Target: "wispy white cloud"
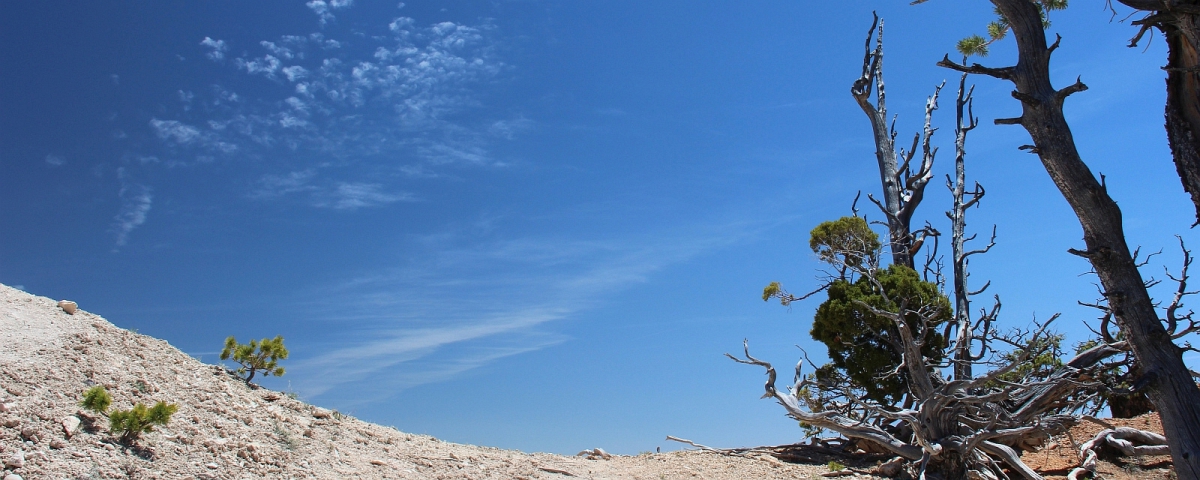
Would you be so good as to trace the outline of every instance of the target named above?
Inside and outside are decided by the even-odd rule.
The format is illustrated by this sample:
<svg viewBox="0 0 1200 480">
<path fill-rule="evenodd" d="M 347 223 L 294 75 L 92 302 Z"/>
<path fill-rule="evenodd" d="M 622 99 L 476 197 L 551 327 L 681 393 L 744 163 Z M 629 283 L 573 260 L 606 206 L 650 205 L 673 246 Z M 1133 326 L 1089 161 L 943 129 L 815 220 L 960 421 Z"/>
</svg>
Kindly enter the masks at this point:
<svg viewBox="0 0 1200 480">
<path fill-rule="evenodd" d="M 311 0 L 305 4 L 318 15 L 321 24 L 324 25 L 335 20 L 335 16 L 332 14 L 332 10 L 346 8 L 352 6 L 354 0 Z"/>
<path fill-rule="evenodd" d="M 153 117 L 149 123 L 157 137 L 172 146 L 197 146 L 210 151 L 228 154 L 232 153 L 238 149 L 237 145 L 222 140 L 215 132 L 203 130 L 197 127 L 173 120 L 161 120 Z"/>
<path fill-rule="evenodd" d="M 481 165 L 489 163 L 490 158 L 486 149 L 475 138 L 464 138 L 460 139 L 451 139 L 435 142 L 425 142 L 416 149 L 424 158 L 434 165 L 447 164 L 470 164 Z"/>
<path fill-rule="evenodd" d="M 332 197 L 330 202 L 317 205 L 343 210 L 352 210 L 360 208 L 378 206 L 396 202 L 414 200 L 414 196 L 407 193 L 392 193 L 384 192 L 381 184 L 355 183 L 339 183 L 332 191 Z"/>
<path fill-rule="evenodd" d="M 53 167 L 57 167 L 65 165 L 66 161 L 62 156 L 51 153 L 46 156 L 45 159 L 46 164 Z"/>
<path fill-rule="evenodd" d="M 500 120 L 493 123 L 488 128 L 488 132 L 494 136 L 510 140 L 514 139 L 518 134 L 523 132 L 532 128 L 534 122 L 522 116 L 507 120 Z"/>
<path fill-rule="evenodd" d="M 270 78 L 274 78 L 276 73 L 281 67 L 282 63 L 279 59 L 272 55 L 266 55 L 260 58 L 247 61 L 239 57 L 236 61 L 238 67 L 244 69 L 250 74 L 260 74 Z"/>
<path fill-rule="evenodd" d="M 259 181 L 257 186 L 250 196 L 256 199 L 271 199 L 296 194 L 304 195 L 313 206 L 342 210 L 353 210 L 380 206 L 397 202 L 415 200 L 415 196 L 406 192 L 390 192 L 385 190 L 383 185 L 375 183 L 336 182 L 329 185 L 320 185 L 316 169 L 308 169 L 280 175 L 265 175 Z"/>
<path fill-rule="evenodd" d="M 243 81 L 215 81 L 208 87 L 177 88 L 167 108 L 143 125 L 158 142 L 154 148 L 128 152 L 119 171 L 121 206 L 111 225 L 118 247 L 127 244 L 131 233 L 145 223 L 154 201 L 153 188 L 132 180 L 128 174 L 141 169 L 187 167 L 233 160 L 249 160 L 276 170 L 247 183 L 246 198 L 259 201 L 290 201 L 316 208 L 348 212 L 418 201 L 411 183 L 448 176 L 449 165 L 491 169 L 504 165 L 490 154 L 494 143 L 511 140 L 534 127 L 532 120 L 511 113 L 463 115 L 487 109 L 479 92 L 509 68 L 497 57 L 496 29 L 487 23 L 472 25 L 449 22 L 421 25 L 412 18 L 398 17 L 381 21 L 372 35 L 340 39 L 333 28 L 304 35 L 287 35 L 248 44 L 244 53 L 233 53 L 229 42 L 206 35 L 192 55 L 204 55 L 210 68 L 239 73 Z M 334 14 L 353 5 L 350 0 L 312 0 L 305 4 L 325 23 L 335 21 Z M 50 154 L 46 164 L 57 167 L 64 159 Z"/>
<path fill-rule="evenodd" d="M 217 40 L 206 36 L 199 44 L 210 49 L 206 54 L 208 58 L 214 61 L 224 60 L 225 53 L 230 49 L 224 40 Z"/>
<path fill-rule="evenodd" d="M 178 121 L 153 119 L 149 123 L 159 138 L 165 140 L 179 144 L 188 144 L 194 142 L 200 138 L 201 134 L 199 130 L 192 126 L 184 124 Z"/>
<path fill-rule="evenodd" d="M 509 114 L 498 120 L 462 114 L 485 108 L 477 92 L 508 68 L 496 55 L 495 29 L 489 24 L 469 25 L 447 22 L 421 26 L 413 18 L 399 17 L 378 24 L 379 33 L 344 42 L 319 31 L 306 35 L 287 35 L 259 42 L 245 54 L 234 57 L 226 41 L 206 36 L 200 43 L 207 57 L 258 81 L 253 95 L 233 91 L 228 84 L 217 84 L 206 90 L 179 89 L 176 115 L 160 114 L 148 124 L 166 152 L 141 152 L 137 155 L 170 158 L 176 162 L 241 158 L 285 160 L 282 171 L 262 178 L 248 195 L 260 200 L 304 192 L 312 206 L 349 210 L 414 199 L 391 182 L 444 176 L 439 172 L 449 165 L 504 166 L 491 153 L 494 142 L 511 140 L 533 127 L 532 120 Z M 312 0 L 306 5 L 328 22 L 336 10 L 352 6 L 348 0 Z M 306 172 L 319 176 L 332 175 L 340 178 L 309 178 L 303 191 L 286 191 L 286 185 L 271 183 L 289 179 L 290 172 Z M 355 178 L 356 166 L 370 166 L 371 179 Z M 398 175 L 379 178 L 375 173 L 388 164 Z M 321 167 L 331 163 L 350 168 L 328 169 Z"/>
<path fill-rule="evenodd" d="M 265 175 L 259 180 L 257 188 L 251 192 L 251 198 L 264 199 L 275 198 L 298 192 L 310 192 L 318 189 L 310 183 L 316 175 L 315 169 L 307 169 L 302 171 L 297 171 L 279 175 Z"/>
<path fill-rule="evenodd" d="M 287 79 L 292 82 L 308 77 L 308 70 L 301 66 L 297 65 L 292 65 L 281 69 Z M 298 93 L 303 92 L 307 93 L 307 86 L 298 90 Z"/>
<path fill-rule="evenodd" d="M 307 307 L 342 332 L 337 341 L 340 347 L 297 363 L 303 390 L 310 395 L 326 394 L 345 384 L 354 384 L 355 393 L 368 390 L 389 394 L 418 384 L 450 380 L 453 376 L 510 355 L 544 348 L 568 340 L 546 326 L 600 305 L 606 295 L 642 283 L 662 269 L 753 236 L 760 226 L 739 224 L 714 226 L 703 230 L 600 240 L 574 240 L 558 238 L 524 238 L 479 243 L 468 247 L 447 247 L 474 239 L 474 234 L 453 231 L 432 236 L 427 243 L 415 238 L 413 248 L 419 251 L 407 267 L 378 271 L 307 296 L 322 299 Z"/>
<path fill-rule="evenodd" d="M 121 186 L 118 195 L 121 202 L 120 210 L 114 219 L 112 229 L 116 237 L 115 245 L 118 247 L 126 245 L 130 233 L 145 222 L 152 205 L 153 197 L 151 187 L 136 183 L 129 179 L 125 168 L 121 166 L 118 170 L 118 176 Z"/>
<path fill-rule="evenodd" d="M 178 98 L 182 105 L 185 112 L 191 110 L 192 106 L 192 102 L 195 97 L 194 93 L 190 91 L 178 90 L 177 94 Z"/>
</svg>

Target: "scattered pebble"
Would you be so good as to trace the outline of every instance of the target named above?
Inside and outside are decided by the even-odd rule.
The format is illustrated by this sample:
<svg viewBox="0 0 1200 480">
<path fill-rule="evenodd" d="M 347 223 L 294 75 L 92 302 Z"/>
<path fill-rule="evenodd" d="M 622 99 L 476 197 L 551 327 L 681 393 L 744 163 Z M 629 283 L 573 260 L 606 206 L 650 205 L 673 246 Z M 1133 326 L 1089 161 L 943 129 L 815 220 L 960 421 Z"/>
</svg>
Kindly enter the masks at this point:
<svg viewBox="0 0 1200 480">
<path fill-rule="evenodd" d="M 14 454 L 5 460 L 5 467 L 8 468 L 18 469 L 24 467 L 25 463 L 25 458 L 23 450 L 17 450 Z"/>
<path fill-rule="evenodd" d="M 72 437 L 75 433 L 80 425 L 81 422 L 79 418 L 73 415 L 64 418 L 61 423 L 65 434 L 68 439 Z"/>
</svg>

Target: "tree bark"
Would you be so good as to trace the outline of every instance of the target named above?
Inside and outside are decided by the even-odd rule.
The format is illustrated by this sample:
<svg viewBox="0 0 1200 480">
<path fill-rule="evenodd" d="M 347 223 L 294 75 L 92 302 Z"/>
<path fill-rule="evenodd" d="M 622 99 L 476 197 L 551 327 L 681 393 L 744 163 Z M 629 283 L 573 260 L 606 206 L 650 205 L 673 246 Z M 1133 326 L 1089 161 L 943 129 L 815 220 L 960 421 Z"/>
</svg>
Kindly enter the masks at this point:
<svg viewBox="0 0 1200 480">
<path fill-rule="evenodd" d="M 1072 252 L 1088 258 L 1100 280 L 1109 307 L 1128 336 L 1128 341 L 1145 374 L 1135 387 L 1144 387 L 1159 411 L 1179 479 L 1200 479 L 1200 392 L 1183 362 L 1181 349 L 1175 345 L 1159 318 L 1125 240 L 1120 209 L 1080 157 L 1062 110 L 1062 103 L 1068 95 L 1087 89 L 1080 81 L 1057 91 L 1050 83 L 1049 64 L 1051 54 L 1058 44 L 1047 46 L 1041 17 L 1035 4 L 1027 0 L 991 0 L 1011 25 L 1017 42 L 1019 57 L 1015 68 L 991 69 L 978 66 L 957 68 L 972 73 L 983 73 L 1012 81 L 1016 87 L 1013 96 L 1022 102 L 1022 114 L 1020 118 L 996 120 L 997 124 L 1020 124 L 1029 132 L 1035 145 L 1023 147 L 1038 154 L 1047 172 L 1076 214 L 1084 232 L 1086 251 Z"/>
<path fill-rule="evenodd" d="M 1200 224 L 1200 0 L 1119 0 L 1123 4 L 1148 13 L 1147 17 L 1133 23 L 1143 27 L 1131 43 L 1133 47 L 1148 28 L 1153 27 L 1164 33 L 1168 46 L 1166 107 L 1165 112 L 1167 137 L 1176 167 L 1185 191 L 1189 193 L 1196 210 L 1196 224 Z"/>
</svg>

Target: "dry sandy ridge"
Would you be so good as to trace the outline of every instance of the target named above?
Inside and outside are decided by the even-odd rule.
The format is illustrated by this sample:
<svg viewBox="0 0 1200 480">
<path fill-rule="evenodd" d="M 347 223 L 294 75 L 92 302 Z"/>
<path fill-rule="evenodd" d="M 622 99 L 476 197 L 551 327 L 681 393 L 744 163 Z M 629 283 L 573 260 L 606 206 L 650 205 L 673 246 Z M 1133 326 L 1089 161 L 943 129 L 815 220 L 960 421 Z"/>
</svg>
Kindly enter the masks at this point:
<svg viewBox="0 0 1200 480">
<path fill-rule="evenodd" d="M 0 422 L 0 462 L 6 463 L 2 478 L 47 479 L 104 478 L 170 479 L 345 478 L 437 479 L 809 479 L 827 471 L 826 465 L 787 465 L 770 458 L 738 458 L 695 451 L 593 459 L 456 444 L 369 423 L 303 403 L 279 392 L 250 387 L 218 366 L 203 364 L 163 341 L 116 327 L 101 317 L 82 310 L 67 315 L 54 300 L 0 285 Z M 108 434 L 105 417 L 91 424 L 78 405 L 82 392 L 96 383 L 106 387 L 114 399 L 114 408 L 129 408 L 136 402 L 151 404 L 160 400 L 180 406 L 169 425 L 144 436 L 136 449 L 123 447 Z M 70 432 L 75 419 L 83 419 L 82 425 Z"/>
</svg>

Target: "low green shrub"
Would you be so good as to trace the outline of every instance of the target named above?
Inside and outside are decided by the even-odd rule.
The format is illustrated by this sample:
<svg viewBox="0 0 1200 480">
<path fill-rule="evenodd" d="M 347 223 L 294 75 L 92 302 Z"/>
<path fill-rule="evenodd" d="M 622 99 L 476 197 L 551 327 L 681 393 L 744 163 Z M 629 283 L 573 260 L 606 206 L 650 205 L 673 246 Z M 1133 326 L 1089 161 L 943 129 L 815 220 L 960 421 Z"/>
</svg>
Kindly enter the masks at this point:
<svg viewBox="0 0 1200 480">
<path fill-rule="evenodd" d="M 135 441 L 144 433 L 152 432 L 155 425 L 164 426 L 169 422 L 172 415 L 178 410 L 178 406 L 159 401 L 152 408 L 138 402 L 130 410 L 115 410 L 107 412 L 112 403 L 112 397 L 103 386 L 95 386 L 84 392 L 80 406 L 87 410 L 109 417 L 109 432 L 115 435 L 119 435 L 120 441 L 127 444 Z"/>
<path fill-rule="evenodd" d="M 129 443 L 137 440 L 141 434 L 152 432 L 155 425 L 164 426 L 168 423 L 171 417 L 177 410 L 179 406 L 159 401 L 152 407 L 147 407 L 143 404 L 139 403 L 129 410 L 115 410 L 109 414 L 110 426 L 110 432 L 119 435 L 122 442 Z"/>
<path fill-rule="evenodd" d="M 113 401 L 111 397 L 103 386 L 97 385 L 85 391 L 83 398 L 79 405 L 87 410 L 103 415 L 107 415 L 107 410 Z"/>
</svg>

